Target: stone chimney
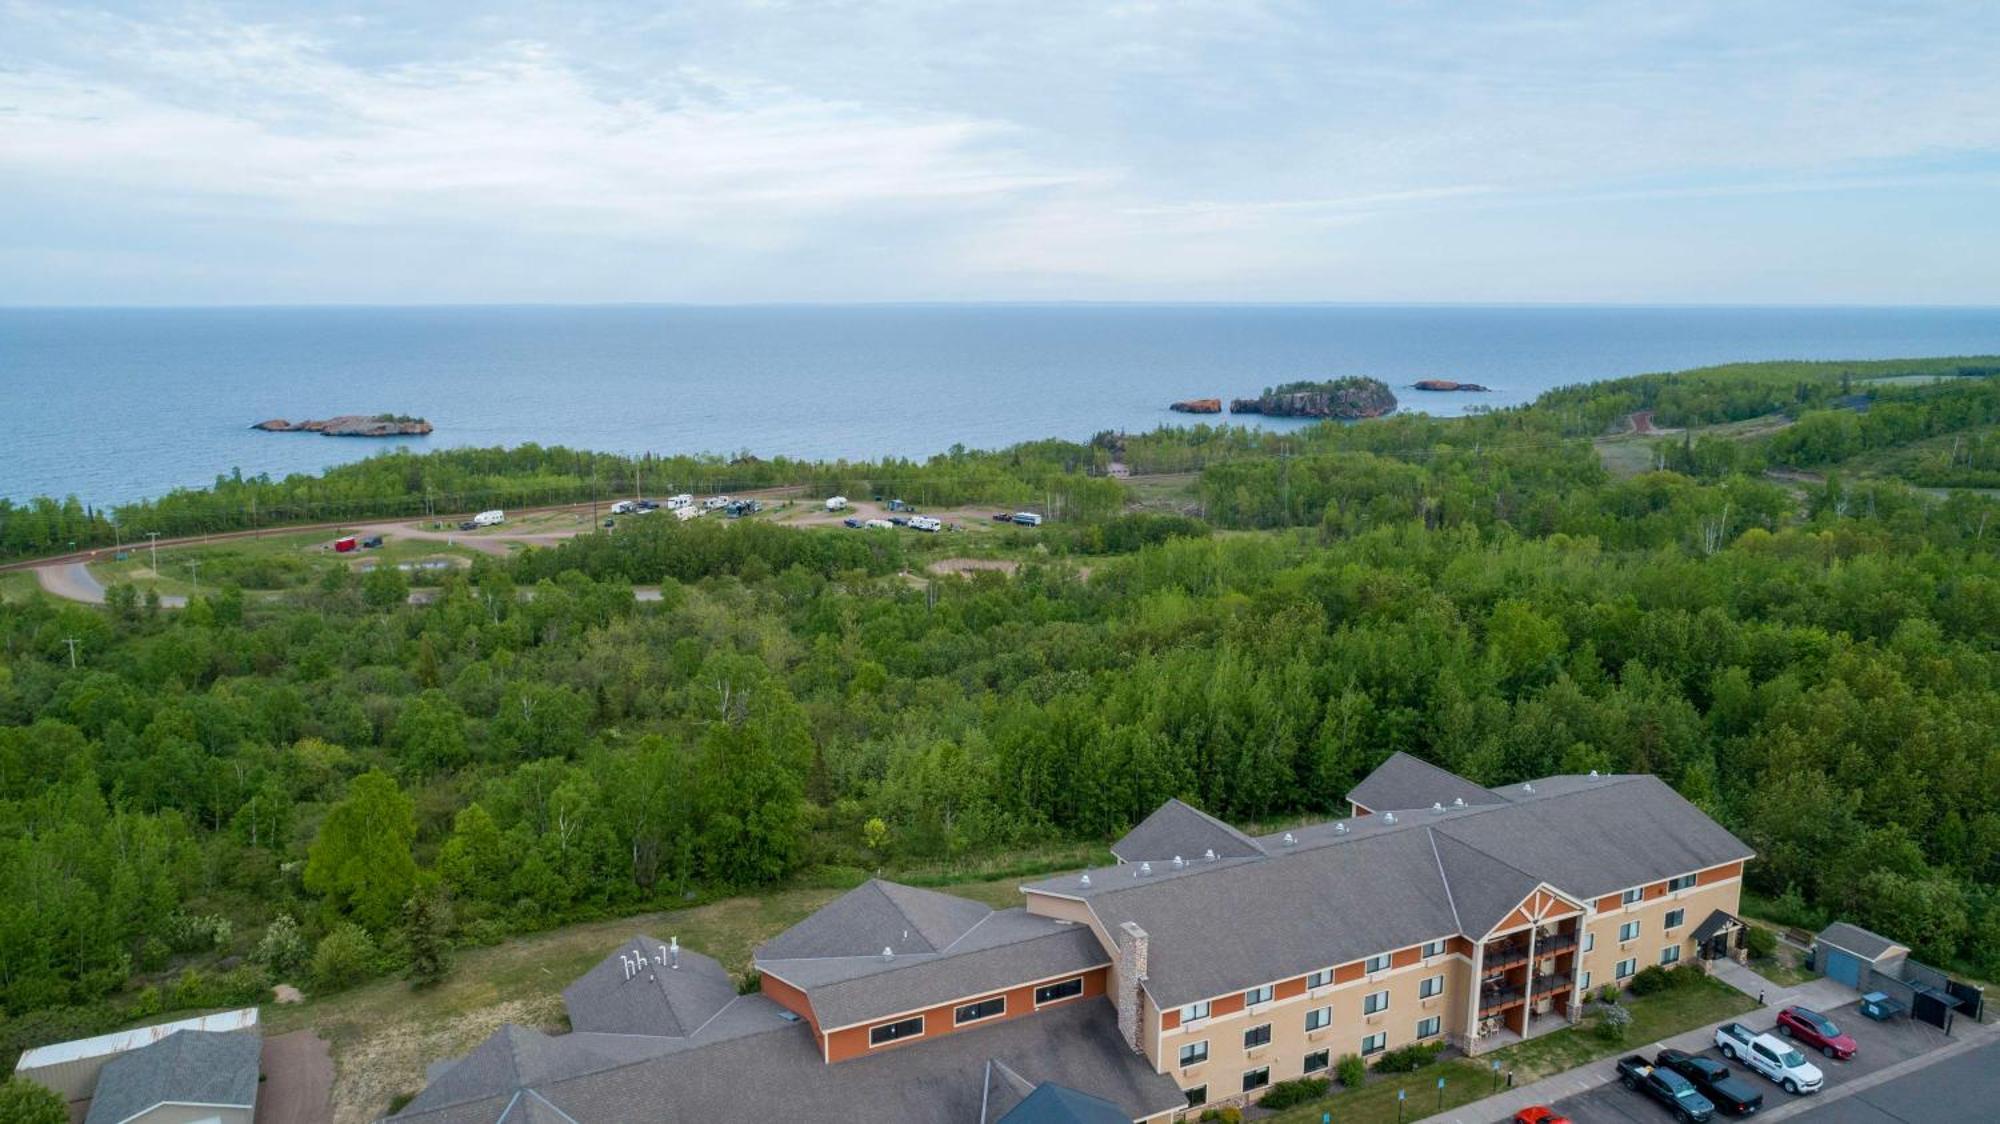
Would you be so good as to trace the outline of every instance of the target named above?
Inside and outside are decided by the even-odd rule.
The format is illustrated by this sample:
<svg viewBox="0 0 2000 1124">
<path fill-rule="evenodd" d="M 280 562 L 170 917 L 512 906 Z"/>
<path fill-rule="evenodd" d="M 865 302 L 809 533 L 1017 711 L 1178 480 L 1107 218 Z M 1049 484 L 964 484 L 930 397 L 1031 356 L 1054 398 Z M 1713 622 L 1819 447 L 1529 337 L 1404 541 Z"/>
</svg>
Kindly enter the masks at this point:
<svg viewBox="0 0 2000 1124">
<path fill-rule="evenodd" d="M 1116 1002 L 1118 1023 L 1121 1034 L 1134 1051 L 1143 1055 L 1145 1051 L 1145 1024 L 1141 986 L 1146 977 L 1148 969 L 1149 937 L 1137 924 L 1128 921 L 1121 925 L 1119 933 L 1119 955 L 1115 973 L 1117 989 Z"/>
</svg>

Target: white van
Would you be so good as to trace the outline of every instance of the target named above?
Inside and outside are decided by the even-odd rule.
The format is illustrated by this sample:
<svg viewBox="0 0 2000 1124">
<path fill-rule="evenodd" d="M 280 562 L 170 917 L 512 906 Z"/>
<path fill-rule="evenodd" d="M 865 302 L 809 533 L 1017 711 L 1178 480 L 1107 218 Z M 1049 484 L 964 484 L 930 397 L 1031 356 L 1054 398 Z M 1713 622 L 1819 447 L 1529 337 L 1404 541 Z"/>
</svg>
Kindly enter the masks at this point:
<svg viewBox="0 0 2000 1124">
<path fill-rule="evenodd" d="M 848 508 L 848 499 L 844 496 L 834 496 L 829 498 L 825 502 L 825 509 L 828 511 L 839 511 Z"/>
<path fill-rule="evenodd" d="M 497 509 L 482 512 L 473 517 L 472 522 L 478 527 L 489 527 L 501 525 L 505 522 L 504 511 Z"/>
</svg>

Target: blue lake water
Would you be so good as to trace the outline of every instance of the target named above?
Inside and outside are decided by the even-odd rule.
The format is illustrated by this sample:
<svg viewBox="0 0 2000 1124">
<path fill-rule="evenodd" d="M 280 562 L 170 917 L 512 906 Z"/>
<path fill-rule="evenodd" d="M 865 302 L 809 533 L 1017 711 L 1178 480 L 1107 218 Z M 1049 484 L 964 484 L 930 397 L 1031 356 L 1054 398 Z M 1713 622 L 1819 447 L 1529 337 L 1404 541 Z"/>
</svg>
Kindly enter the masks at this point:
<svg viewBox="0 0 2000 1124">
<path fill-rule="evenodd" d="M 1528 401 L 1550 386 L 1737 360 L 1958 355 L 2000 352 L 2000 309 L 1893 309 L 1088 305 L 122 309 L 0 309 L 0 495 L 75 494 L 94 504 L 128 501 L 240 469 L 246 474 L 314 471 L 396 443 L 249 431 L 256 420 L 386 412 L 425 415 L 438 431 L 410 446 L 557 444 L 626 452 L 703 452 L 820 457 L 925 456 L 956 444 L 978 447 L 1189 422 L 1165 408 L 1176 398 L 1245 396 L 1282 381 L 1365 373 L 1395 385 L 1404 407 L 1443 414 Z M 1427 395 L 1404 388 L 1426 376 L 1478 382 L 1494 388 L 1488 395 Z"/>
</svg>

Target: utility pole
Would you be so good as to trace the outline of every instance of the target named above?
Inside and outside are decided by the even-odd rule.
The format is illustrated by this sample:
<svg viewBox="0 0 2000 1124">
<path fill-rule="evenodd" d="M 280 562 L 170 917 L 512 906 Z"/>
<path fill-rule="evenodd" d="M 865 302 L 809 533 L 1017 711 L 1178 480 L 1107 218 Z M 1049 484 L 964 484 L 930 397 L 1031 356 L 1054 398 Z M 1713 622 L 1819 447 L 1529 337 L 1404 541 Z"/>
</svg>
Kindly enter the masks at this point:
<svg viewBox="0 0 2000 1124">
<path fill-rule="evenodd" d="M 186 563 L 191 572 L 192 583 L 196 592 L 199 592 L 198 572 L 199 560 L 191 560 Z"/>
<path fill-rule="evenodd" d="M 159 531 L 151 531 L 146 533 L 151 541 L 150 545 L 151 551 L 151 567 L 157 579 L 159 573 L 157 559 L 157 540 L 160 535 Z"/>
<path fill-rule="evenodd" d="M 77 645 L 81 643 L 80 639 L 76 638 L 65 638 L 63 641 L 68 647 L 71 665 L 74 671 L 78 666 L 77 655 Z"/>
</svg>

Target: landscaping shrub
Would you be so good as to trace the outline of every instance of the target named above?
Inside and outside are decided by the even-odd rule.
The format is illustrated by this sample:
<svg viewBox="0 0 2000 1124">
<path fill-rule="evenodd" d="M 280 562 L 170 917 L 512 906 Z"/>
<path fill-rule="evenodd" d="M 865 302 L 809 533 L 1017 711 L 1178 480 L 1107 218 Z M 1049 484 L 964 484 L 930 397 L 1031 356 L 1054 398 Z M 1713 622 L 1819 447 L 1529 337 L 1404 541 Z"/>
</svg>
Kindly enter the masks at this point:
<svg viewBox="0 0 2000 1124">
<path fill-rule="evenodd" d="M 1621 997 L 1621 989 L 1616 984 L 1607 984 L 1598 989 L 1598 1001 L 1606 1005 L 1616 1005 Z"/>
<path fill-rule="evenodd" d="M 1596 1033 L 1603 1039 L 1609 1042 L 1623 1042 L 1632 1021 L 1632 1014 L 1627 1008 L 1614 1004 L 1603 1004 L 1596 1009 L 1597 1016 Z"/>
<path fill-rule="evenodd" d="M 1637 996 L 1649 996 L 1672 988 L 1675 984 L 1667 969 L 1655 964 L 1642 970 L 1631 980 L 1630 989 Z"/>
<path fill-rule="evenodd" d="M 1340 1057 L 1335 1065 L 1336 1075 L 1341 1085 L 1349 1089 L 1358 1088 L 1365 1082 L 1367 1074 L 1367 1065 L 1359 1055 L 1348 1054 Z"/>
<path fill-rule="evenodd" d="M 0 1122 L 7 1124 L 68 1124 L 69 1116 L 67 1106 L 60 1096 L 36 1082 L 21 1077 L 12 1077 L 0 1084 Z"/>
<path fill-rule="evenodd" d="M 1199 1119 L 1205 1122 L 1215 1122 L 1215 1124 L 1241 1124 L 1242 1118 L 1242 1110 L 1235 1107 L 1226 1107 L 1206 1110 Z"/>
<path fill-rule="evenodd" d="M 282 978 L 294 973 L 307 962 L 310 950 L 295 920 L 288 914 L 280 914 L 271 923 L 251 954 L 251 960 L 266 967 L 273 974 Z"/>
<path fill-rule="evenodd" d="M 1778 943 L 1777 935 L 1774 931 L 1758 926 L 1749 926 L 1746 932 L 1745 941 L 1750 956 L 1759 959 L 1768 959 L 1775 954 Z"/>
<path fill-rule="evenodd" d="M 362 926 L 349 922 L 340 925 L 322 939 L 312 959 L 311 976 L 316 989 L 326 991 L 343 989 L 367 979 L 378 970 L 379 953 L 373 940 Z"/>
<path fill-rule="evenodd" d="M 1278 1110 L 1295 1106 L 1323 1097 L 1331 1086 L 1327 1078 L 1302 1078 L 1275 1083 L 1258 1103 L 1265 1109 Z"/>
<path fill-rule="evenodd" d="M 1385 1052 L 1376 1062 L 1374 1068 L 1380 1073 L 1405 1073 L 1412 1072 L 1432 1062 L 1443 1049 L 1443 1043 L 1418 1043 Z"/>
</svg>

